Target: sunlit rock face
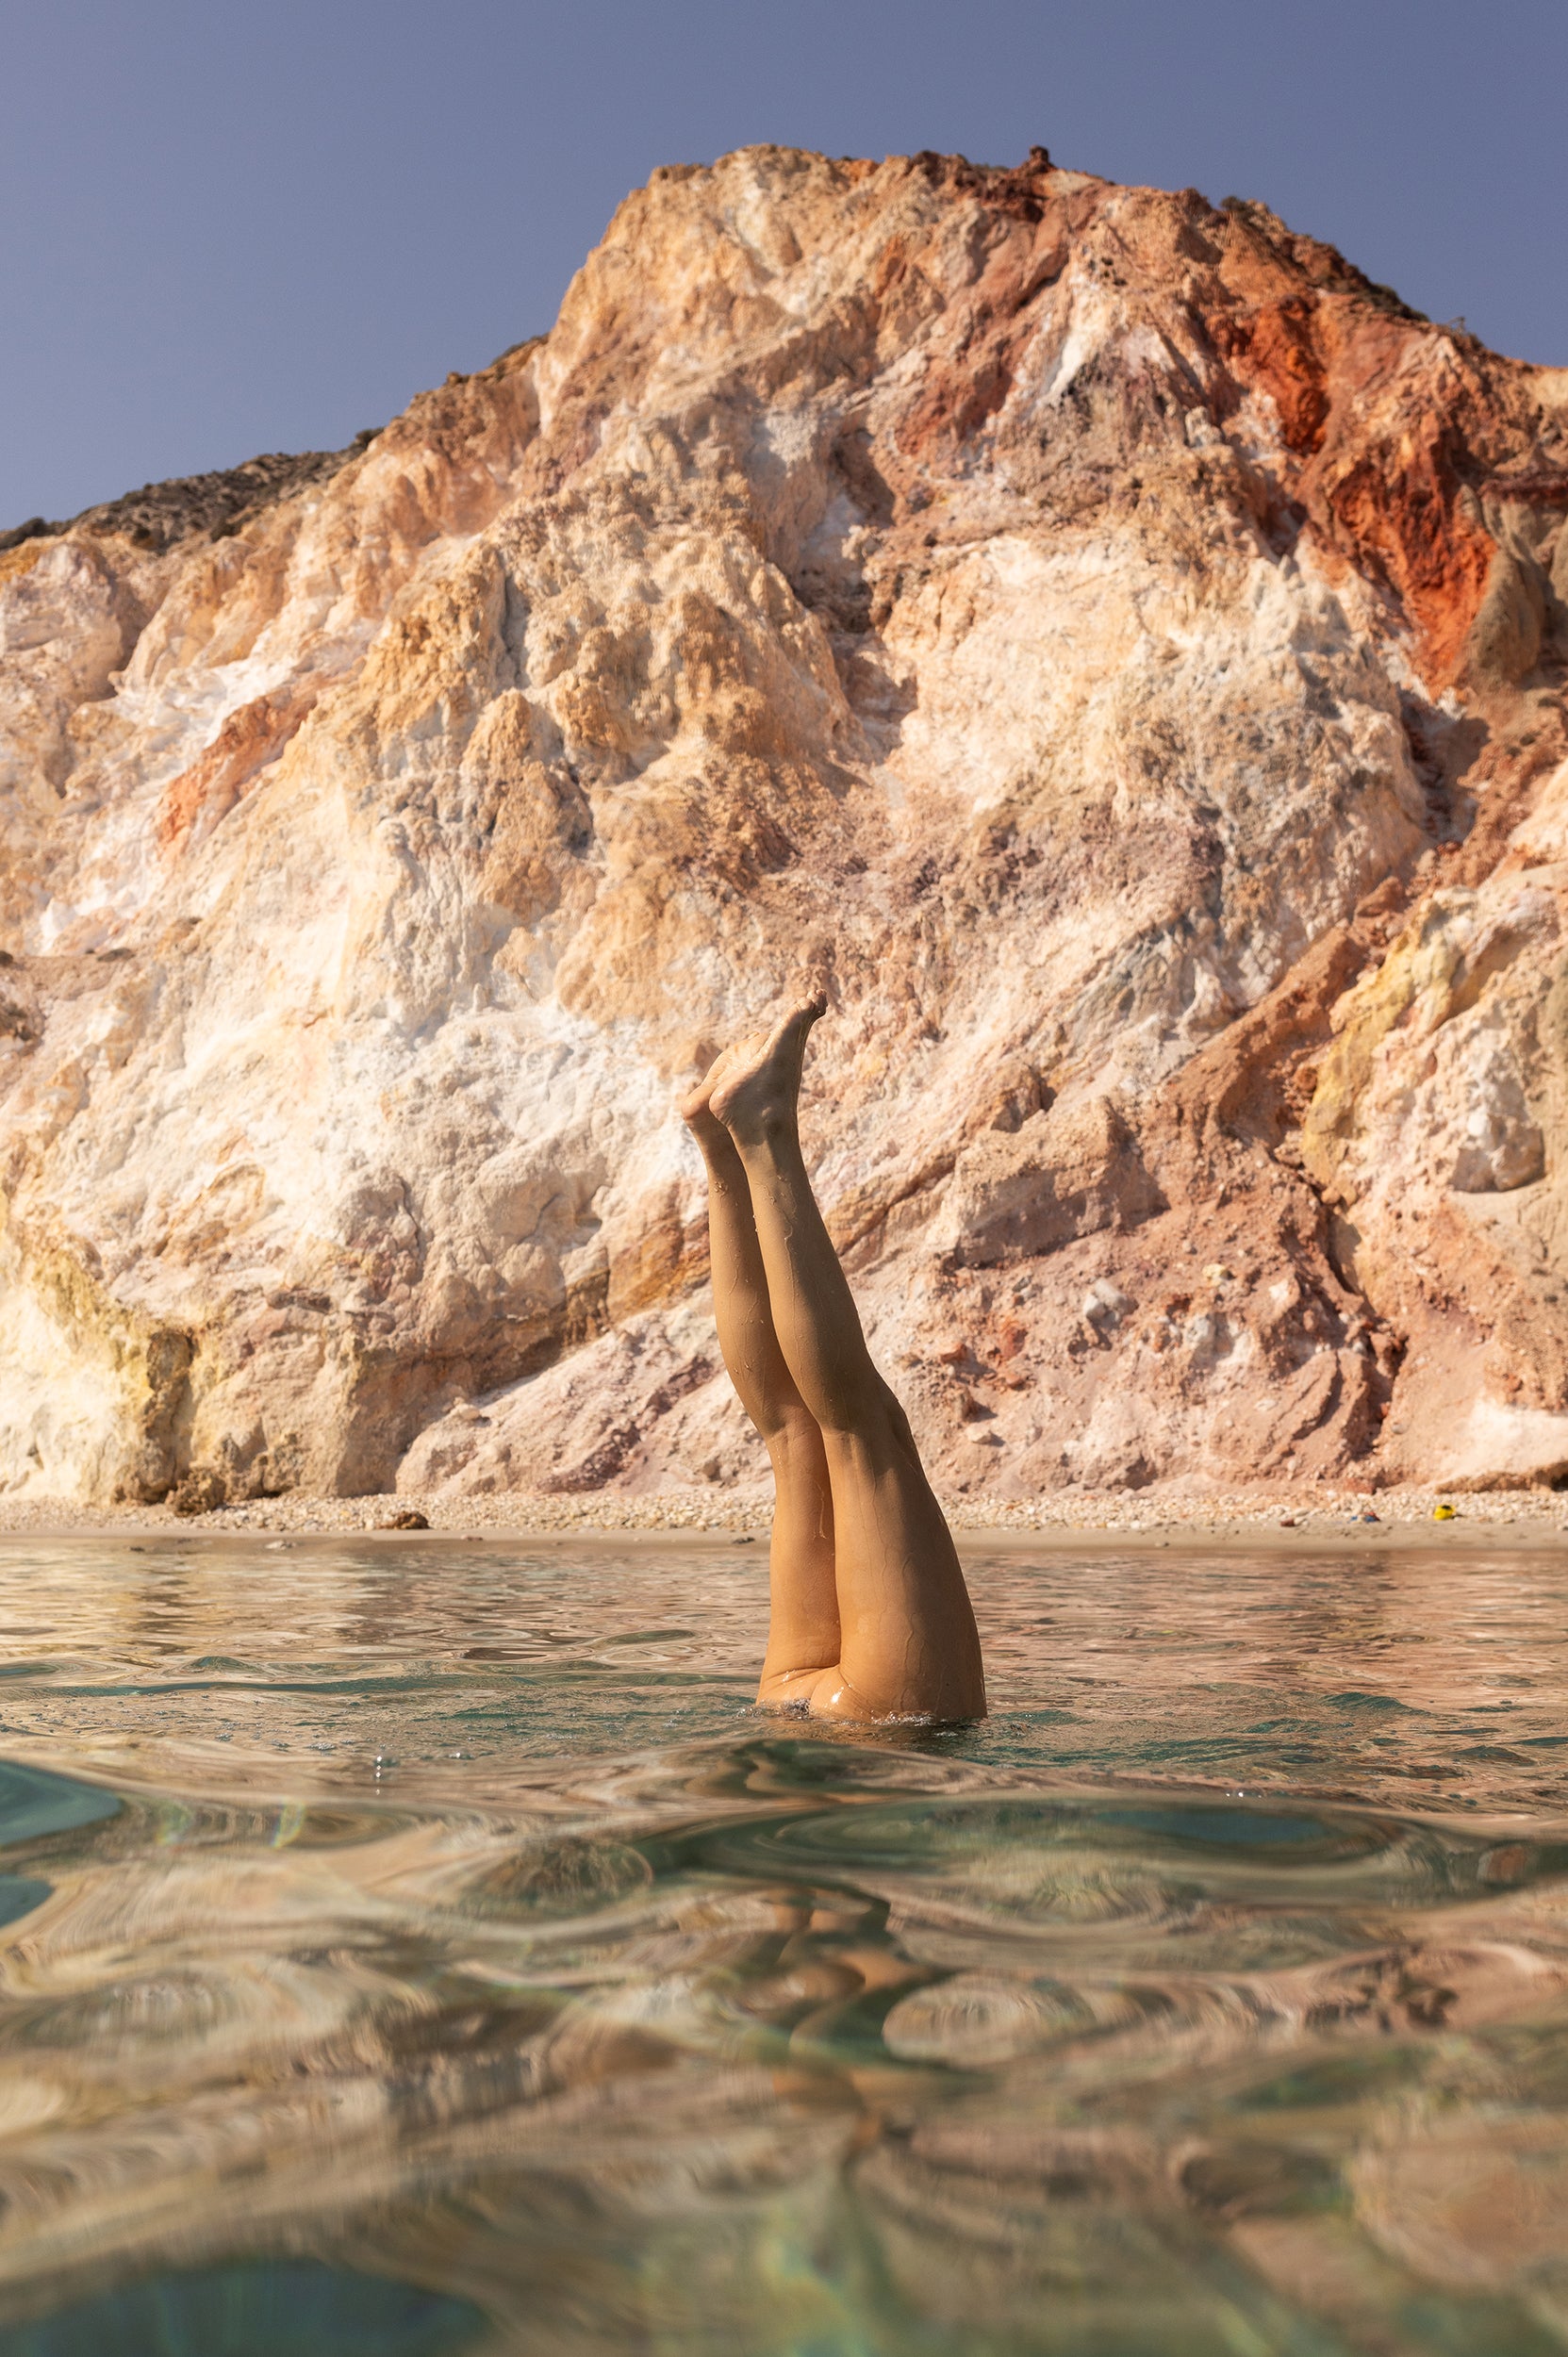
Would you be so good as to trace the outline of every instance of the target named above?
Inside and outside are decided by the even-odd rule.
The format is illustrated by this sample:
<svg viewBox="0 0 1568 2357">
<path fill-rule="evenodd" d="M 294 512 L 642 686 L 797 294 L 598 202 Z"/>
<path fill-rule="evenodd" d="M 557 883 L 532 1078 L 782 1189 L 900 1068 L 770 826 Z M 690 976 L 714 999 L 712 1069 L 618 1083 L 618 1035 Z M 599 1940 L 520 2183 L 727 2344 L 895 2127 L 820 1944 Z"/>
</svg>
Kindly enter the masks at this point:
<svg viewBox="0 0 1568 2357">
<path fill-rule="evenodd" d="M 761 1477 L 763 1461 L 726 1390 L 704 1293 L 703 1186 L 670 1098 L 717 1048 L 803 980 L 830 992 L 808 1076 L 808 1150 L 875 1342 L 945 1488 L 1007 1497 L 1059 1486 L 1311 1477 L 1544 1478 L 1568 1463 L 1568 988 L 1562 910 L 1568 873 L 1568 375 L 1510 363 L 1425 320 L 1260 208 L 1114 186 L 1032 158 L 1012 173 L 929 156 L 871 164 L 758 148 L 655 178 L 620 209 L 545 338 L 445 386 L 351 449 L 155 488 L 0 552 L 0 1484 L 52 1494 L 600 1487 Z"/>
</svg>

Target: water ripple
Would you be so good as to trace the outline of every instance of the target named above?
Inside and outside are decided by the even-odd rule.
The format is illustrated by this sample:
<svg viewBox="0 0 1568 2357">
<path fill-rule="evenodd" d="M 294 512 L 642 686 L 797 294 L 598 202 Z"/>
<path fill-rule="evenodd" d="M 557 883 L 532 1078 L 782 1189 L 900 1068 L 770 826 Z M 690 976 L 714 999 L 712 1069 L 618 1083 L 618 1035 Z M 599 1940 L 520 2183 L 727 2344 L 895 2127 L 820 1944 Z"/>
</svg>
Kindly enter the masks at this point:
<svg viewBox="0 0 1568 2357">
<path fill-rule="evenodd" d="M 0 2330 L 16 2352 L 352 2349 L 440 2352 L 1048 2352 L 1058 2357 L 1361 2350 L 1530 2357 L 1568 2338 L 1568 1574 L 1540 1563 L 1452 1556 L 1232 1561 L 982 1553 L 971 1563 L 997 1710 L 982 1728 L 829 1734 L 751 1707 L 766 1575 L 753 1549 L 442 1549 L 398 1552 L 23 1545 L 0 1554 Z"/>
</svg>

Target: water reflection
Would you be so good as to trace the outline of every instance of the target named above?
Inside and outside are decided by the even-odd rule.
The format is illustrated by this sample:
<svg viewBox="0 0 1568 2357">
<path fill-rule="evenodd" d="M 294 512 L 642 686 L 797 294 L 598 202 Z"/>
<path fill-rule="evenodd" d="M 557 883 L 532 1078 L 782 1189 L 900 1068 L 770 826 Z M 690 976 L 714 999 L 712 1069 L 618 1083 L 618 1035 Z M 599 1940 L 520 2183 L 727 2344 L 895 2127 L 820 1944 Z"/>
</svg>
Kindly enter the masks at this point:
<svg viewBox="0 0 1568 2357">
<path fill-rule="evenodd" d="M 13 1543 L 0 1558 L 0 2347 L 20 2351 L 129 2349 L 794 2352 L 1530 2352 L 1568 2346 L 1568 1573 L 1536 1559 L 1411 1556 L 1202 1565 L 1188 1558 L 970 1557 L 998 1709 L 985 1726 L 850 1740 L 751 1710 L 765 1572 L 757 1548 L 127 1550 Z"/>
<path fill-rule="evenodd" d="M 313 2262 L 272 2262 L 160 2276 L 76 2301 L 7 2335 L 8 2357 L 458 2357 L 486 2336 L 486 2318 L 475 2307 L 392 2281 L 331 2269 Z"/>
</svg>

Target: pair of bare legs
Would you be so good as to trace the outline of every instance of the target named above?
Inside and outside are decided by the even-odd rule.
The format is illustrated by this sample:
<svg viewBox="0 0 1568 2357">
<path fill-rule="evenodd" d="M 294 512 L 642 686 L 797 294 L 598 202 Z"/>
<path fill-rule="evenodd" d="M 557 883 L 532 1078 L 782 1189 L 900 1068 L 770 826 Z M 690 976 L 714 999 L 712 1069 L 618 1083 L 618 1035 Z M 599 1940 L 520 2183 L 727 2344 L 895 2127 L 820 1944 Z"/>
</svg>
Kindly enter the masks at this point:
<svg viewBox="0 0 1568 2357">
<path fill-rule="evenodd" d="M 769 1032 L 755 1034 L 723 1055 L 680 1108 L 708 1165 L 712 1269 L 719 1345 L 736 1392 L 767 1447 L 777 1488 L 770 1558 L 770 1626 L 758 1702 L 838 1718 L 977 1718 L 986 1709 L 979 1637 L 951 1537 L 924 1474 L 905 1414 L 870 1359 L 849 1285 L 816 1203 L 800 1147 L 797 1107 L 806 1040 L 825 1003 L 817 998 L 796 1003 Z"/>
</svg>

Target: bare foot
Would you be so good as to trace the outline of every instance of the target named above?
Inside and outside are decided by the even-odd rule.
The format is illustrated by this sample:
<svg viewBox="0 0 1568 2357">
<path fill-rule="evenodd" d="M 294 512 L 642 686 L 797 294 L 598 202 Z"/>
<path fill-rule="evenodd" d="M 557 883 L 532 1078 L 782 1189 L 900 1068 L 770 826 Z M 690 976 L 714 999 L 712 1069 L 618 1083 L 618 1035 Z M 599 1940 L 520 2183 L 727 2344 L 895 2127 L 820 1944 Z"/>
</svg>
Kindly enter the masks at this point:
<svg viewBox="0 0 1568 2357">
<path fill-rule="evenodd" d="M 721 1051 L 710 1065 L 704 1078 L 687 1094 L 677 1098 L 676 1107 L 681 1118 L 695 1129 L 712 1121 L 709 1100 L 713 1090 L 726 1063 L 734 1056 L 734 1047 Z"/>
<path fill-rule="evenodd" d="M 692 1132 L 704 1159 L 712 1166 L 717 1159 L 721 1162 L 734 1157 L 734 1144 L 725 1127 L 715 1117 L 711 1106 L 712 1093 L 737 1060 L 759 1052 L 766 1035 L 754 1033 L 722 1050 L 696 1087 L 677 1100 L 677 1112 Z"/>
<path fill-rule="evenodd" d="M 755 1138 L 793 1122 L 800 1088 L 806 1040 L 813 1026 L 826 1013 L 827 999 L 819 994 L 795 1002 L 767 1034 L 757 1033 L 739 1044 L 721 1063 L 709 1091 L 709 1112 L 738 1141 Z"/>
</svg>

